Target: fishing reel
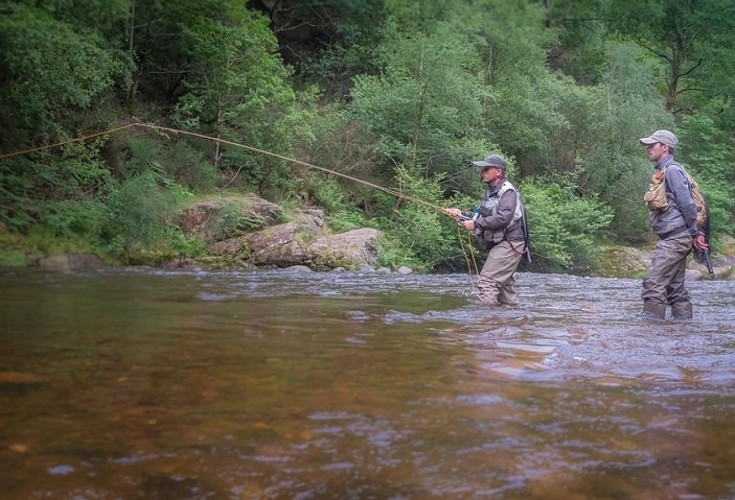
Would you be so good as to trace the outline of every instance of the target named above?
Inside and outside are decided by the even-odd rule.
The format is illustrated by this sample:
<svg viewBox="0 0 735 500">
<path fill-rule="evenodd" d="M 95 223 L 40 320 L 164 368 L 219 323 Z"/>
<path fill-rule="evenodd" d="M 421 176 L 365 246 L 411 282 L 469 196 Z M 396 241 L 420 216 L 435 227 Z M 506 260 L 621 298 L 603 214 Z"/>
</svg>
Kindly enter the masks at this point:
<svg viewBox="0 0 735 500">
<path fill-rule="evenodd" d="M 457 225 L 462 226 L 465 221 L 478 219 L 481 216 L 480 212 L 481 206 L 477 205 L 470 211 L 464 212 L 457 220 Z M 465 215 L 465 213 L 470 214 L 472 215 Z"/>
</svg>

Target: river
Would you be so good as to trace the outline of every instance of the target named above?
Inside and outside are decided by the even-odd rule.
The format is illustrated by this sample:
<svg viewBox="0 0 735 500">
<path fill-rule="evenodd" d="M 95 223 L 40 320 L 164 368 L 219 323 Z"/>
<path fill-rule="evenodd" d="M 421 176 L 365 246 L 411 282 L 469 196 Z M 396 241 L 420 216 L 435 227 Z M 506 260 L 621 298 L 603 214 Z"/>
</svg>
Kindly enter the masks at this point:
<svg viewBox="0 0 735 500">
<path fill-rule="evenodd" d="M 640 313 L 640 281 L 526 273 L 518 276 L 521 308 L 490 310 L 473 302 L 468 275 L 409 275 L 373 273 L 173 272 L 135 268 L 83 273 L 47 273 L 30 269 L 1 271 L 0 396 L 0 489 L 3 499 L 65 498 L 258 499 L 634 498 L 735 498 L 735 296 L 732 281 L 702 281 L 689 284 L 696 315 L 692 322 L 644 320 Z"/>
</svg>

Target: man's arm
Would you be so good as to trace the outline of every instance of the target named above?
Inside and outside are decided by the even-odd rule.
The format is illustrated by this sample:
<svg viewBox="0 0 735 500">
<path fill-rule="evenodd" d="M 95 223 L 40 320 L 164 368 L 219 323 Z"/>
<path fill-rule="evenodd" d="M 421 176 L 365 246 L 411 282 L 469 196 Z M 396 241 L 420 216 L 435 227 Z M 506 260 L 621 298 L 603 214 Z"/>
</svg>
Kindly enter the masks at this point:
<svg viewBox="0 0 735 500">
<path fill-rule="evenodd" d="M 667 187 L 671 193 L 674 201 L 681 212 L 684 218 L 685 223 L 692 237 L 696 237 L 699 232 L 696 222 L 697 208 L 691 195 L 690 187 L 684 171 L 680 168 L 672 167 L 673 165 L 666 168 L 665 178 Z"/>
</svg>

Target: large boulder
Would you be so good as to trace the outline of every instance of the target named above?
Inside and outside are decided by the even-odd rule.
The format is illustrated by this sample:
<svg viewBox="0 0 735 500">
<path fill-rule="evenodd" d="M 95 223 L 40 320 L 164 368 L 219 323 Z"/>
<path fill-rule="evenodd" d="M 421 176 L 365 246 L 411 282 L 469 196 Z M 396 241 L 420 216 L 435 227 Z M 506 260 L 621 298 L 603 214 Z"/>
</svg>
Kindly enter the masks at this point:
<svg viewBox="0 0 735 500">
<path fill-rule="evenodd" d="M 333 235 L 325 226 L 321 211 L 309 211 L 300 214 L 298 218 L 289 222 L 272 226 L 235 238 L 213 243 L 209 248 L 215 253 L 232 257 L 245 258 L 257 266 L 284 268 L 294 266 L 307 266 L 312 269 L 323 270 L 342 268 L 353 269 L 376 265 L 378 257 L 378 244 L 381 232 L 370 228 L 357 229 Z"/>
<path fill-rule="evenodd" d="M 300 212 L 289 222 L 278 223 L 282 216 L 279 206 L 253 195 L 198 201 L 188 207 L 179 215 L 179 223 L 183 232 L 199 236 L 206 241 L 212 253 L 263 267 L 276 267 L 307 266 L 312 269 L 326 270 L 340 267 L 352 269 L 375 266 L 378 258 L 379 231 L 368 228 L 358 229 L 335 235 L 326 227 L 324 211 L 317 209 L 307 209 Z M 233 227 L 233 221 L 242 220 L 253 222 L 249 226 Z"/>
<path fill-rule="evenodd" d="M 178 222 L 184 234 L 193 234 L 200 237 L 209 243 L 231 238 L 244 234 L 246 231 L 266 226 L 279 221 L 282 216 L 280 206 L 251 194 L 239 196 L 229 196 L 217 199 L 198 201 L 185 209 L 178 215 Z"/>
<path fill-rule="evenodd" d="M 253 263 L 260 266 L 267 266 L 286 267 L 296 265 L 311 265 L 311 255 L 308 249 L 308 242 L 318 237 L 324 225 L 323 217 L 313 213 L 302 213 L 296 220 L 272 226 L 247 234 L 241 238 L 241 243 L 247 245 L 250 253 L 250 258 Z"/>
<path fill-rule="evenodd" d="M 318 267 L 334 268 L 339 267 L 358 268 L 366 266 L 376 266 L 378 258 L 380 232 L 371 228 L 361 228 L 338 234 L 326 235 L 307 245 L 308 253 L 310 253 L 312 262 Z"/>
<path fill-rule="evenodd" d="M 591 274 L 606 277 L 639 277 L 644 275 L 650 263 L 650 251 L 643 250 L 631 247 L 621 246 L 611 246 L 601 250 L 597 255 L 591 267 Z"/>
</svg>

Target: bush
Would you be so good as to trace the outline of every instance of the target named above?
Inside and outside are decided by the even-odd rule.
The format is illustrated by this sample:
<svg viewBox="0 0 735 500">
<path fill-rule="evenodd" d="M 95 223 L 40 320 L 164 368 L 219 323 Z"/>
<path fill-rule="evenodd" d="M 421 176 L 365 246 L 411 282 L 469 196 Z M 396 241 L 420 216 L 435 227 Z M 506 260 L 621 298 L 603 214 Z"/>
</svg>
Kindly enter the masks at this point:
<svg viewBox="0 0 735 500">
<path fill-rule="evenodd" d="M 440 185 L 441 175 L 428 179 L 412 174 L 406 167 L 398 167 L 396 173 L 400 193 L 411 197 L 407 199 L 392 199 L 383 193 L 377 194 L 378 205 L 382 207 L 382 215 L 379 219 L 380 226 L 390 243 L 389 247 L 392 253 L 403 253 L 403 261 L 415 267 L 431 270 L 456 257 L 456 245 L 453 233 L 455 225 L 446 223 L 449 219 L 435 208 L 445 205 L 442 199 L 443 190 Z M 401 259 L 391 258 L 395 262 Z"/>
<path fill-rule="evenodd" d="M 609 226 L 613 216 L 612 209 L 598 202 L 595 197 L 580 197 L 556 184 L 545 183 L 538 179 L 531 178 L 525 180 L 520 187 L 526 206 L 531 242 L 531 247 L 536 267 L 548 271 L 558 271 L 569 270 L 580 271 L 586 268 L 593 256 L 595 240 L 602 237 L 601 231 Z"/>
<path fill-rule="evenodd" d="M 49 230 L 53 236 L 64 238 L 87 237 L 93 239 L 98 238 L 105 221 L 107 207 L 101 202 L 95 199 L 79 201 L 63 201 L 49 202 L 40 205 L 42 209 L 39 222 Z"/>
<path fill-rule="evenodd" d="M 110 246 L 114 254 L 153 246 L 166 240 L 168 227 L 167 223 L 182 199 L 183 193 L 171 186 L 155 172 L 148 171 L 123 183 L 110 197 L 108 204 L 109 210 L 103 236 Z"/>
</svg>

